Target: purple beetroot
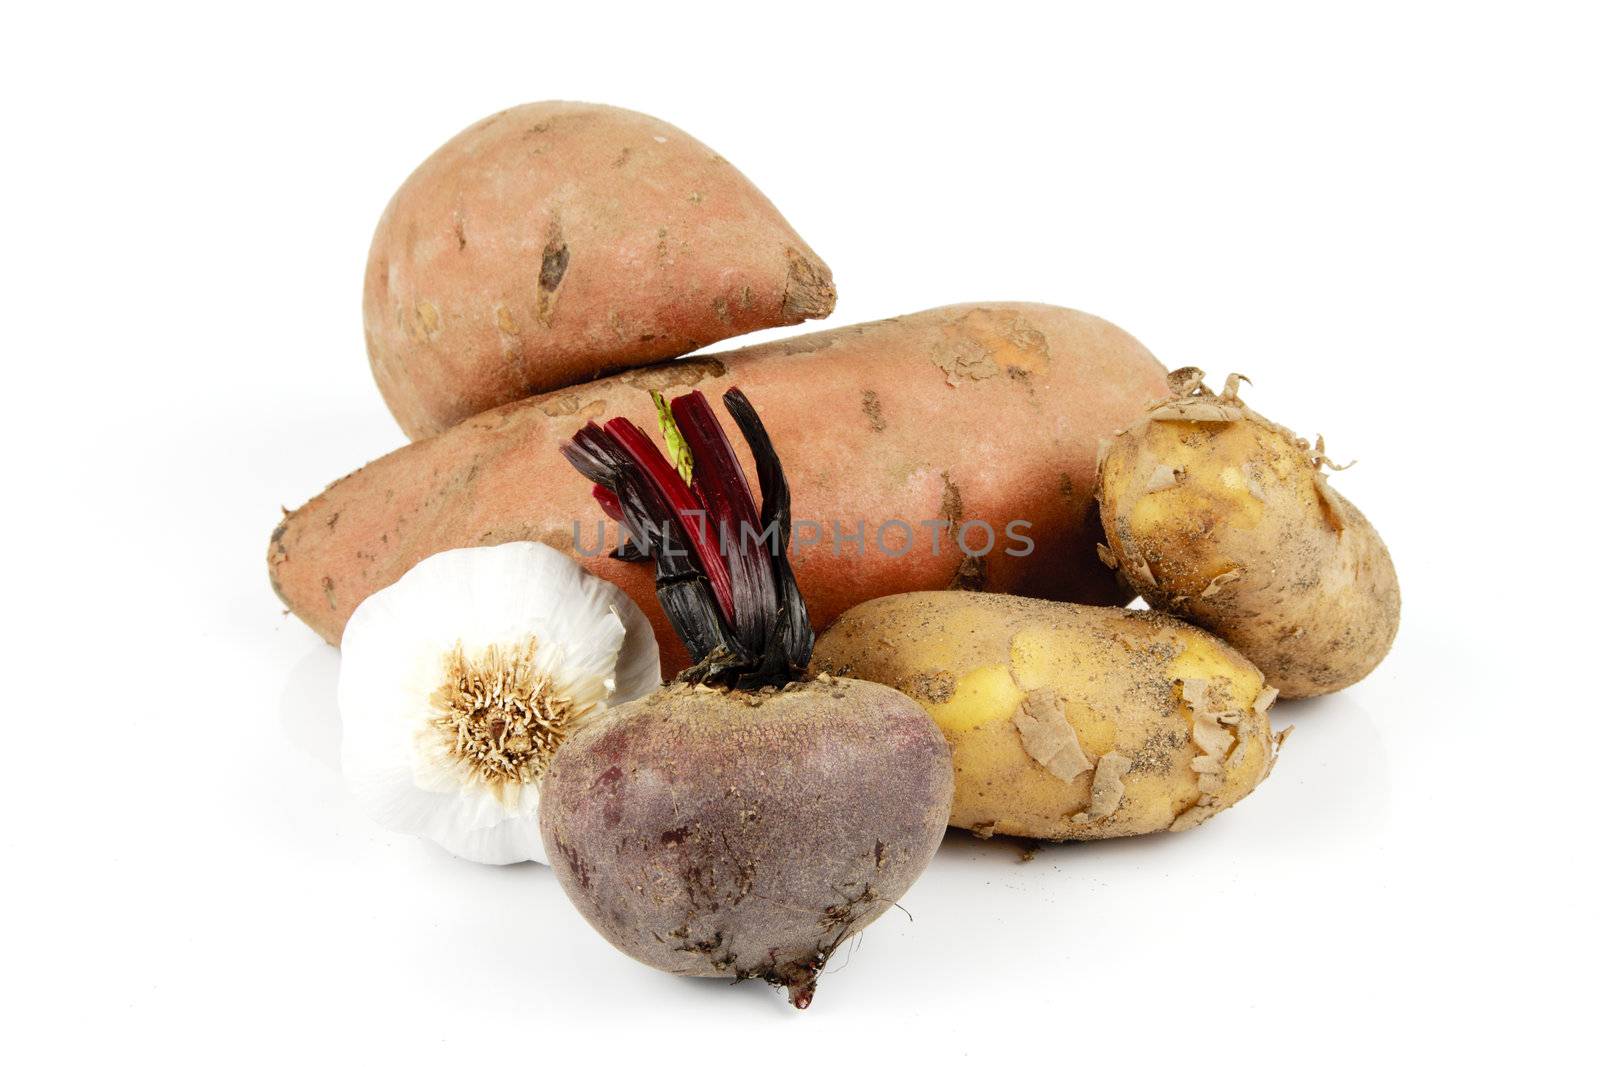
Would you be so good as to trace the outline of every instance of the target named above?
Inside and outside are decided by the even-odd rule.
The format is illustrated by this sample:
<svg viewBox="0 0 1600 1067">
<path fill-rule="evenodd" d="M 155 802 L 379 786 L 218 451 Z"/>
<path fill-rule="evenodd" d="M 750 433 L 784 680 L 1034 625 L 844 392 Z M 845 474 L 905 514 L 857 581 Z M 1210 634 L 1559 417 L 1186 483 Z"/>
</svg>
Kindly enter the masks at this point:
<svg viewBox="0 0 1600 1067">
<path fill-rule="evenodd" d="M 584 428 L 562 451 L 594 485 L 602 507 L 626 527 L 631 557 L 655 560 L 658 599 L 698 664 L 652 695 L 591 717 L 556 753 L 541 788 L 540 827 L 551 866 L 577 908 L 613 945 L 644 963 L 678 975 L 759 978 L 786 989 L 794 1006 L 805 1008 L 831 952 L 895 903 L 931 860 L 947 824 L 953 786 L 949 749 L 938 728 L 915 701 L 888 686 L 840 678 L 803 679 L 814 637 L 788 562 L 789 496 L 781 466 L 755 410 L 737 389 L 723 398 L 756 457 L 762 500 L 759 511 L 729 442 L 704 395 L 694 391 L 661 408 L 672 461 L 638 428 L 622 418 Z"/>
</svg>

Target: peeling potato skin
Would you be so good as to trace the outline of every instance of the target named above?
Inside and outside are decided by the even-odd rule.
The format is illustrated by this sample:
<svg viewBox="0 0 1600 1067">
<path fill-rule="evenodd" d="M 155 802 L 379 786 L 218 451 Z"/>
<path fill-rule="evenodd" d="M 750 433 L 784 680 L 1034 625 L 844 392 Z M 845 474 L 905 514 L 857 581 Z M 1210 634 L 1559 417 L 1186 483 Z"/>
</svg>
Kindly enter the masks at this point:
<svg viewBox="0 0 1600 1067">
<path fill-rule="evenodd" d="M 1101 535 L 1093 495 L 1097 444 L 1165 393 L 1164 370 L 1135 339 L 1094 316 L 1043 304 L 959 305 L 631 371 L 495 409 L 371 463 L 284 518 L 268 548 L 269 571 L 285 605 L 333 644 L 355 606 L 427 556 L 449 548 L 534 539 L 572 553 L 588 570 L 621 586 L 652 620 L 668 676 L 688 666 L 688 656 L 655 601 L 653 567 L 575 551 L 573 525 L 581 522 L 584 548 L 592 553 L 599 513 L 588 484 L 558 455 L 558 446 L 589 420 L 625 416 L 652 430 L 657 416 L 647 390 L 701 388 L 715 401 L 736 384 L 754 401 L 785 463 L 797 518 L 873 531 L 889 519 L 987 521 L 1000 537 L 1013 518 L 1031 522 L 1032 554 L 1007 556 L 1003 540 L 980 567 L 966 565 L 946 533 L 935 556 L 930 530 L 918 528 L 914 547 L 902 556 L 831 545 L 797 526 L 792 556 L 799 584 L 819 629 L 849 606 L 885 593 L 966 585 L 1088 603 L 1123 603 L 1127 599 L 1094 552 Z M 754 483 L 754 466 L 741 440 L 735 446 Z"/>
<path fill-rule="evenodd" d="M 371 245 L 365 280 L 364 313 L 369 362 L 381 393 L 408 436 L 421 439 L 502 403 L 679 354 L 739 334 L 828 316 L 836 300 L 830 271 L 761 193 L 725 159 L 676 128 L 644 114 L 594 104 L 546 102 L 517 106 L 479 121 L 437 150 L 401 186 L 382 215 Z"/>
<path fill-rule="evenodd" d="M 555 876 L 584 916 L 612 945 L 641 962 L 674 974 L 762 979 L 787 989 L 796 1006 L 805 1007 L 827 955 L 902 897 L 935 854 L 947 820 L 952 788 L 949 751 L 941 734 L 916 703 L 887 687 L 849 680 L 824 679 L 757 694 L 735 694 L 678 684 L 600 715 L 561 747 L 541 788 L 540 827 Z"/>
<path fill-rule="evenodd" d="M 1367 676 L 1386 655 L 1397 634 L 1401 597 L 1393 563 L 1381 538 L 1362 513 L 1330 487 L 1309 444 L 1237 401 L 1223 397 L 1214 402 L 1237 409 L 1240 418 L 1226 422 L 1191 422 L 1145 417 L 1112 439 L 1103 460 L 1097 493 L 1108 547 L 1123 580 L 1152 606 L 1187 618 L 1223 638 L 1255 663 L 1284 698 L 1312 697 L 1346 688 Z M 1170 487 L 1150 490 L 1160 467 L 1176 471 Z"/>
<path fill-rule="evenodd" d="M 846 611 L 817 642 L 811 669 L 893 686 L 915 698 L 941 727 L 951 746 L 956 783 L 950 823 L 984 836 L 998 834 L 1049 840 L 1083 840 L 1187 829 L 1240 800 L 1268 775 L 1277 749 L 1267 709 L 1273 698 L 1255 667 L 1224 643 L 1190 624 L 1153 612 L 1064 604 L 993 594 L 946 591 L 885 596 Z M 1037 695 L 1058 703 L 1087 769 L 1065 781 L 1030 751 L 1017 717 Z M 1195 725 L 1195 700 L 1206 713 L 1238 716 L 1217 780 L 1207 778 Z M 1126 760 L 1120 800 L 1104 815 L 1092 811 L 1100 762 L 1111 754 Z"/>
</svg>

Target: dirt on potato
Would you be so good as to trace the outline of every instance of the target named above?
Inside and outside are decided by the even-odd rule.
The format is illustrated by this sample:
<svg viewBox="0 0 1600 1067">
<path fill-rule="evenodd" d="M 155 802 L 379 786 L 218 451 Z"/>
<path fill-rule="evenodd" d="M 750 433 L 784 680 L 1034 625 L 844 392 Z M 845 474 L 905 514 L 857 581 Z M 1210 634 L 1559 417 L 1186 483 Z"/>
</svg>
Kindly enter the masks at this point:
<svg viewBox="0 0 1600 1067">
<path fill-rule="evenodd" d="M 1171 395 L 1109 441 L 1101 460 L 1097 494 L 1107 544 L 1102 556 L 1129 588 L 1155 607 L 1197 623 L 1245 654 L 1285 698 L 1312 697 L 1347 688 L 1371 673 L 1391 649 L 1399 626 L 1401 599 L 1394 563 L 1381 537 L 1364 515 L 1329 484 L 1330 465 L 1319 437 L 1314 444 L 1255 412 L 1237 395 L 1243 377 L 1232 375 L 1219 395 L 1206 387 L 1197 368 L 1182 368 L 1170 376 Z"/>
</svg>

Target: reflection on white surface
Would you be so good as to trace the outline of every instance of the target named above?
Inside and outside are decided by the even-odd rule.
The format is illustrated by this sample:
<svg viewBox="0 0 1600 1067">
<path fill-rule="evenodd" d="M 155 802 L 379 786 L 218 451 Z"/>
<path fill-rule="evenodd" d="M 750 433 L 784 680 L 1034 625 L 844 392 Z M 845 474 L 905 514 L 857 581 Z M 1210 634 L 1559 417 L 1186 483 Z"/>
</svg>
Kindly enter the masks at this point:
<svg viewBox="0 0 1600 1067">
<path fill-rule="evenodd" d="M 341 728 L 337 700 L 339 653 L 333 646 L 318 644 L 309 650 L 287 675 L 279 702 L 279 717 L 284 734 L 293 746 L 336 773 L 340 771 Z"/>
<path fill-rule="evenodd" d="M 1294 726 L 1270 778 L 1257 791 L 1271 793 L 1270 816 L 1283 831 L 1281 846 L 1290 849 L 1326 849 L 1333 840 L 1368 839 L 1387 830 L 1391 819 L 1390 765 L 1384 737 L 1355 690 L 1307 700 L 1281 702 L 1270 712 L 1275 730 Z"/>
</svg>

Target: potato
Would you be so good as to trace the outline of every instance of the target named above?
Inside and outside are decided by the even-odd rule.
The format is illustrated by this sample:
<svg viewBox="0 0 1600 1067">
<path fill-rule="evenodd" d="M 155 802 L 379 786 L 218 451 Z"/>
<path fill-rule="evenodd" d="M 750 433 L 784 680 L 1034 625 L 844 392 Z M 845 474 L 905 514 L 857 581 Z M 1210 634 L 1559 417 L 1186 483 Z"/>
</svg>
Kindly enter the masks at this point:
<svg viewBox="0 0 1600 1067">
<path fill-rule="evenodd" d="M 726 160 L 675 127 L 643 114 L 592 104 L 545 102 L 510 108 L 475 124 L 438 149 L 400 187 L 379 221 L 367 265 L 364 306 L 367 345 L 374 376 L 387 403 L 408 435 L 421 438 L 502 403 L 679 354 L 746 332 L 828 316 L 836 300 L 830 272 L 760 192 Z"/>
<path fill-rule="evenodd" d="M 1066 604 L 995 594 L 943 591 L 886 596 L 857 606 L 842 614 L 816 644 L 812 671 L 891 684 L 919 701 L 939 725 L 951 745 L 956 783 L 950 823 L 985 836 L 994 833 L 1052 840 L 1093 839 L 1192 828 L 1242 798 L 1268 775 L 1278 750 L 1267 712 L 1276 694 L 1243 656 L 1194 626 L 1158 613 Z"/>
<path fill-rule="evenodd" d="M 729 354 L 675 361 L 505 406 L 369 464 L 286 517 L 272 537 L 268 564 L 283 602 L 332 643 L 356 605 L 430 554 L 453 547 L 536 539 L 576 554 L 591 571 L 621 586 L 654 622 L 667 673 L 688 666 L 685 652 L 655 602 L 652 566 L 595 555 L 600 514 L 587 484 L 558 453 L 558 446 L 589 420 L 625 416 L 644 427 L 656 424 L 650 388 L 676 393 L 695 386 L 716 397 L 735 384 L 754 402 L 784 460 L 793 496 L 795 571 L 818 627 L 855 603 L 886 593 L 957 586 L 1108 603 L 1124 596 L 1094 553 L 1100 534 L 1092 493 L 1097 442 L 1131 420 L 1165 389 L 1163 369 L 1137 341 L 1114 326 L 1084 313 L 1037 304 L 962 305 L 760 345 Z M 734 446 L 754 481 L 750 457 L 741 441 Z M 963 530 L 969 555 L 954 543 Z"/>
<path fill-rule="evenodd" d="M 1188 367 L 1171 375 L 1172 396 L 1111 440 L 1102 462 L 1098 493 L 1108 548 L 1106 559 L 1149 604 L 1199 623 L 1246 655 L 1285 698 L 1314 696 L 1346 688 L 1369 674 L 1391 648 L 1399 624 L 1400 594 L 1394 567 L 1385 545 L 1363 515 L 1327 484 L 1320 438 L 1315 447 L 1249 409 L 1237 396 L 1238 376 L 1231 377 L 1221 397 L 1210 394 L 1197 370 Z"/>
</svg>

